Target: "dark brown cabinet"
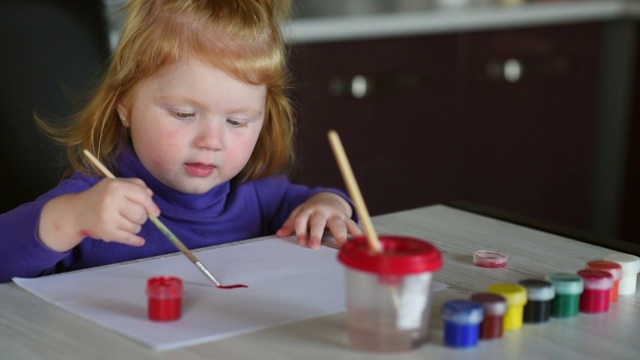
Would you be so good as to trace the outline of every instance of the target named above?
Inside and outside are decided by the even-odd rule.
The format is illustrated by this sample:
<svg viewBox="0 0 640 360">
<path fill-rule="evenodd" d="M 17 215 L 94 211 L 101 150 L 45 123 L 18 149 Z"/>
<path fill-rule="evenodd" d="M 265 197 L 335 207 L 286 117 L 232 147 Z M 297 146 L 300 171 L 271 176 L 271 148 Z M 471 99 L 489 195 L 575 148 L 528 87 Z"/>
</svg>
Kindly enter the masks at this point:
<svg viewBox="0 0 640 360">
<path fill-rule="evenodd" d="M 296 83 L 295 96 L 299 104 L 299 161 L 294 180 L 312 185 L 344 186 L 326 137 L 328 129 L 336 129 L 341 137 L 370 212 L 375 215 L 435 203 L 463 199 L 581 228 L 588 228 L 601 45 L 600 24 L 581 24 L 466 33 L 454 33 L 403 38 L 295 45 L 292 50 L 292 66 Z"/>
<path fill-rule="evenodd" d="M 463 175 L 464 183 L 460 196 L 464 199 L 584 229 L 589 227 L 597 117 L 601 43 L 601 27 L 597 24 L 586 24 L 476 33 L 461 36 L 464 48 L 468 49 L 469 69 L 464 123 L 466 155 Z"/>
<path fill-rule="evenodd" d="M 634 58 L 636 60 L 631 88 L 631 111 L 630 120 L 628 126 L 628 135 L 626 139 L 627 146 L 626 159 L 626 165 L 624 169 L 623 186 L 623 195 L 621 201 L 621 215 L 620 228 L 621 238 L 633 242 L 640 243 L 640 175 L 640 64 L 637 59 L 640 59 L 640 37 L 635 37 L 635 54 Z M 636 34 L 640 34 L 640 22 L 633 25 Z"/>
<path fill-rule="evenodd" d="M 311 185 L 325 185 L 344 188 L 344 184 L 329 145 L 326 134 L 330 128 L 338 131 L 370 212 L 377 214 L 448 200 L 456 196 L 461 184 L 461 171 L 462 149 L 460 145 L 461 121 L 457 83 L 459 63 L 457 35 L 424 37 L 297 46 L 294 50 L 294 69 L 299 90 L 299 168 L 294 180 Z"/>
</svg>

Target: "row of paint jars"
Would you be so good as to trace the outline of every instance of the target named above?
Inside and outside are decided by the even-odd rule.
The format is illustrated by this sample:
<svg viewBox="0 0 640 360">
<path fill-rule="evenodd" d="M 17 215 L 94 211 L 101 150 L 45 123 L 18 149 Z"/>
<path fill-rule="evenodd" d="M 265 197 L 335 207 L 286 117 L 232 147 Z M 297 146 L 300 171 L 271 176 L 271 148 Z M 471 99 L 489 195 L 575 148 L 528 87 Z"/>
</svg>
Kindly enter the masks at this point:
<svg viewBox="0 0 640 360">
<path fill-rule="evenodd" d="M 516 284 L 500 283 L 490 285 L 486 292 L 474 293 L 469 300 L 452 300 L 444 303 L 441 312 L 444 322 L 444 345 L 459 348 L 473 347 L 481 340 L 493 339 L 502 337 L 503 331 L 515 330 L 521 328 L 523 323 L 546 323 L 550 317 L 561 318 L 568 318 L 577 316 L 579 312 L 586 313 L 601 313 L 609 311 L 610 303 L 618 301 L 618 295 L 630 295 L 636 292 L 637 275 L 640 270 L 640 259 L 636 256 L 624 254 L 611 254 L 602 259 L 587 262 L 585 268 L 574 273 L 557 273 L 546 275 L 544 279 L 523 279 Z"/>
</svg>

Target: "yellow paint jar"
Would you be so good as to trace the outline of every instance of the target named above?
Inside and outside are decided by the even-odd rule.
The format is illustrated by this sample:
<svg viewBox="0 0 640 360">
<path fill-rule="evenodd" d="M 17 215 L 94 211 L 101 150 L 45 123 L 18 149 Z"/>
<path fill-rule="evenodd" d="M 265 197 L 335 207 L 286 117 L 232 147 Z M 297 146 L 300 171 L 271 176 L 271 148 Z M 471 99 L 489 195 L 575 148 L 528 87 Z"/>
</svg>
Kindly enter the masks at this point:
<svg viewBox="0 0 640 360">
<path fill-rule="evenodd" d="M 522 327 L 524 306 L 527 302 L 527 293 L 526 288 L 520 285 L 507 283 L 497 283 L 489 286 L 487 290 L 488 292 L 498 294 L 504 297 L 507 302 L 507 311 L 504 316 L 504 330 L 506 331 L 518 329 Z"/>
</svg>

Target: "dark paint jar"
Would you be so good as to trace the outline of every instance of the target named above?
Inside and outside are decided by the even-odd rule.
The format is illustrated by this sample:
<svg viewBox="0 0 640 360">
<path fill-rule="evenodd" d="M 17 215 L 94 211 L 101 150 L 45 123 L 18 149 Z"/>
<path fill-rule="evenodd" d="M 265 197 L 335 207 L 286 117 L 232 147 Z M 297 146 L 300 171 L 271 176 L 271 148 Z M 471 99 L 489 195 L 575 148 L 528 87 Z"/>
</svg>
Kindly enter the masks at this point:
<svg viewBox="0 0 640 360">
<path fill-rule="evenodd" d="M 555 294 L 554 285 L 550 282 L 544 280 L 534 279 L 527 279 L 519 281 L 519 284 L 527 289 L 527 294 L 528 300 L 523 311 L 523 323 L 538 323 L 547 322 L 550 317 L 552 304 Z"/>
<path fill-rule="evenodd" d="M 503 336 L 504 322 L 504 315 L 507 310 L 507 301 L 503 296 L 493 293 L 484 292 L 472 294 L 470 300 L 478 303 L 483 306 L 484 314 L 484 318 L 480 327 L 480 340 L 486 340 L 500 338 Z"/>
</svg>

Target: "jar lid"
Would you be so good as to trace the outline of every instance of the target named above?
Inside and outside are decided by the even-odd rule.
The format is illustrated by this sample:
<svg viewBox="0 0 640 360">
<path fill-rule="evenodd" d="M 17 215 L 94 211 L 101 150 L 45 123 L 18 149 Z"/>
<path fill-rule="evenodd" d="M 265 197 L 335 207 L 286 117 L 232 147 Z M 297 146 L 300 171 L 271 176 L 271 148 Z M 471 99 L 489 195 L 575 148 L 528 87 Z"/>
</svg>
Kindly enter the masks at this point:
<svg viewBox="0 0 640 360">
<path fill-rule="evenodd" d="M 441 312 L 443 319 L 461 325 L 472 325 L 479 324 L 484 318 L 482 305 L 476 302 L 467 300 L 451 300 L 444 303 Z"/>
<path fill-rule="evenodd" d="M 527 303 L 527 292 L 526 288 L 522 286 L 517 284 L 505 283 L 497 283 L 489 286 L 487 291 L 492 293 L 496 293 L 503 296 L 507 300 L 508 306 L 523 305 Z"/>
<path fill-rule="evenodd" d="M 607 260 L 595 260 L 587 262 L 586 268 L 589 269 L 600 270 L 605 271 L 609 273 L 613 276 L 613 280 L 616 281 L 620 280 L 622 276 L 622 266 L 615 262 Z"/>
<path fill-rule="evenodd" d="M 528 300 L 533 301 L 547 301 L 552 300 L 555 296 L 555 291 L 554 287 L 552 283 L 548 281 L 536 279 L 525 279 L 518 282 L 527 289 L 527 294 Z"/>
<path fill-rule="evenodd" d="M 376 252 L 370 248 L 364 236 L 354 237 L 341 247 L 338 254 L 338 258 L 345 266 L 355 269 L 376 274 L 397 275 L 413 274 L 427 272 L 434 272 L 440 269 L 443 264 L 442 254 L 435 246 L 424 240 L 405 236 L 383 235 L 379 237 L 382 247 L 382 252 Z"/>
<path fill-rule="evenodd" d="M 609 254 L 609 255 L 605 256 L 605 260 L 616 262 L 622 266 L 623 273 L 632 273 L 637 274 L 640 270 L 640 259 L 636 256 L 627 254 L 619 253 Z"/>
<path fill-rule="evenodd" d="M 483 305 L 484 309 L 486 315 L 492 315 L 497 316 L 504 315 L 507 310 L 507 302 L 506 298 L 496 293 L 483 292 L 481 293 L 475 293 L 471 295 L 470 300 L 479 303 Z"/>
<path fill-rule="evenodd" d="M 603 290 L 607 290 L 613 288 L 613 277 L 610 273 L 600 270 L 584 269 L 577 272 L 578 276 L 582 277 L 584 281 L 584 285 L 585 289 Z"/>
<path fill-rule="evenodd" d="M 179 277 L 163 276 L 155 277 L 149 279 L 147 283 L 147 287 L 146 292 L 148 296 L 153 298 L 168 299 L 172 299 L 182 297 L 183 287 L 182 281 Z"/>
<path fill-rule="evenodd" d="M 582 293 L 584 289 L 584 283 L 583 278 L 575 274 L 565 273 L 553 273 L 545 276 L 545 279 L 553 284 L 555 288 L 555 293 L 563 295 L 577 295 Z"/>
<path fill-rule="evenodd" d="M 508 262 L 508 254 L 493 250 L 479 250 L 474 253 L 473 258 L 474 263 L 478 266 L 492 268 L 502 268 L 506 266 Z"/>
</svg>

